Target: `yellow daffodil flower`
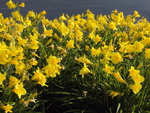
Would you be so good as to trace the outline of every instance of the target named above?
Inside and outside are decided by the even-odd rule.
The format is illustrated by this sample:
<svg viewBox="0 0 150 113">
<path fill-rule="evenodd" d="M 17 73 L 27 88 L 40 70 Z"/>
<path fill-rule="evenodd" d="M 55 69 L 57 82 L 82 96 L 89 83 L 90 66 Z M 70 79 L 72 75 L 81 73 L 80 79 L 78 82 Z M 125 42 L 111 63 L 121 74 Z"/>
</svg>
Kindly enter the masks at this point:
<svg viewBox="0 0 150 113">
<path fill-rule="evenodd" d="M 75 29 L 75 37 L 78 41 L 82 41 L 84 39 L 82 39 L 84 34 L 83 33 L 81 30 L 77 29 L 76 31 Z"/>
<path fill-rule="evenodd" d="M 146 49 L 145 52 L 145 58 L 150 59 L 150 49 Z"/>
<path fill-rule="evenodd" d="M 12 11 L 12 16 L 18 20 L 20 20 L 21 16 L 18 10 L 17 10 L 13 12 Z"/>
<path fill-rule="evenodd" d="M 21 98 L 21 96 L 26 94 L 26 92 L 27 94 L 26 89 L 23 88 L 23 83 L 22 82 L 20 83 L 15 85 L 15 89 L 14 87 L 13 92 L 17 94 L 19 99 Z"/>
<path fill-rule="evenodd" d="M 109 59 L 115 64 L 116 64 L 123 61 L 123 59 L 119 52 L 111 52 L 110 55 L 111 58 Z"/>
<path fill-rule="evenodd" d="M 130 86 L 130 89 L 132 89 L 132 91 L 136 94 L 139 92 L 142 87 L 143 86 L 139 83 L 135 83 L 135 84 Z"/>
<path fill-rule="evenodd" d="M 2 85 L 4 80 L 6 79 L 6 73 L 4 74 L 0 73 L 0 85 Z"/>
<path fill-rule="evenodd" d="M 30 44 L 29 48 L 34 49 L 36 49 L 36 51 L 39 47 L 38 43 L 39 44 L 38 38 L 39 34 L 38 33 L 34 33 L 34 35 L 30 35 Z"/>
<path fill-rule="evenodd" d="M 58 64 L 61 60 L 62 59 L 55 57 L 57 56 L 51 56 L 53 55 L 49 56 L 49 58 L 47 60 L 48 64 L 53 65 L 54 65 Z"/>
<path fill-rule="evenodd" d="M 112 22 L 114 21 L 111 21 L 108 26 L 108 28 L 112 29 L 113 30 L 117 30 L 116 25 L 116 23 Z"/>
<path fill-rule="evenodd" d="M 134 46 L 131 44 L 127 44 L 125 47 L 125 52 L 130 53 L 134 52 Z"/>
<path fill-rule="evenodd" d="M 142 52 L 144 47 L 144 46 L 141 42 L 135 41 L 133 46 L 134 52 Z"/>
<path fill-rule="evenodd" d="M 13 106 L 12 106 L 8 104 L 6 106 L 4 105 L 0 107 L 1 108 L 6 111 L 4 112 L 6 113 L 10 112 L 11 113 L 12 111 Z"/>
<path fill-rule="evenodd" d="M 22 3 L 17 6 L 21 7 L 25 7 L 25 3 L 23 1 Z"/>
<path fill-rule="evenodd" d="M 28 11 L 27 15 L 25 16 L 27 17 L 31 17 L 35 18 L 36 15 L 34 11 Z"/>
<path fill-rule="evenodd" d="M 69 40 L 66 45 L 66 46 L 68 49 L 73 48 L 74 48 L 74 40 Z"/>
<path fill-rule="evenodd" d="M 92 47 L 91 51 L 91 55 L 95 55 L 95 56 L 100 54 L 101 50 L 100 48 L 96 49 L 93 47 Z"/>
<path fill-rule="evenodd" d="M 140 17 L 140 14 L 139 16 L 138 11 L 134 11 L 134 12 L 133 16 L 136 17 Z"/>
<path fill-rule="evenodd" d="M 6 4 L 9 9 L 14 9 L 18 6 L 11 0 L 9 0 Z"/>
<path fill-rule="evenodd" d="M 7 63 L 11 60 L 9 56 L 10 56 L 10 51 L 8 47 L 5 43 L 6 42 L 0 42 L 0 64 L 4 64 L 3 65 Z"/>
<path fill-rule="evenodd" d="M 49 64 L 43 68 L 44 72 L 46 75 L 46 77 L 53 77 L 51 78 L 57 77 L 55 76 L 60 74 L 60 69 L 62 68 L 58 65 L 53 65 Z"/>
<path fill-rule="evenodd" d="M 49 37 L 54 36 L 52 35 L 53 31 L 52 29 L 48 30 L 45 28 L 44 31 L 43 35 L 44 33 L 44 35 Z"/>
<path fill-rule="evenodd" d="M 92 73 L 87 67 L 87 66 L 84 62 L 84 67 L 80 70 L 79 74 L 82 75 L 83 78 L 85 74 Z"/>
<path fill-rule="evenodd" d="M 86 58 L 85 54 L 83 57 L 75 58 L 75 60 L 76 60 L 83 63 L 88 64 L 94 64 L 87 58 Z"/>
<path fill-rule="evenodd" d="M 96 36 L 92 38 L 96 44 L 101 41 L 102 38 L 98 35 L 96 35 Z"/>
<path fill-rule="evenodd" d="M 22 38 L 19 36 L 17 37 L 18 43 L 18 44 L 22 46 L 22 47 L 26 47 L 27 43 L 27 40 Z"/>
<path fill-rule="evenodd" d="M 114 77 L 120 82 L 122 83 L 126 83 L 121 76 L 119 72 L 115 72 L 114 74 L 113 72 Z"/>
<path fill-rule="evenodd" d="M 111 94 L 112 99 L 113 98 L 119 95 L 119 93 L 114 91 L 111 91 L 110 96 Z"/>
<path fill-rule="evenodd" d="M 10 76 L 9 79 L 9 86 L 7 87 L 13 87 L 19 83 L 20 81 L 20 80 L 13 76 Z"/>
<path fill-rule="evenodd" d="M 68 29 L 64 22 L 61 22 L 60 27 L 59 25 L 59 29 L 63 36 L 66 36 L 69 32 L 70 31 L 69 28 Z"/>
<path fill-rule="evenodd" d="M 114 69 L 114 66 L 110 66 L 107 64 L 105 64 L 105 68 L 102 69 L 108 74 L 111 74 Z"/>
<path fill-rule="evenodd" d="M 34 58 L 28 60 L 30 65 L 37 65 L 38 63 L 36 59 Z"/>
<path fill-rule="evenodd" d="M 20 61 L 16 64 L 15 65 L 17 75 L 18 74 L 20 74 L 25 71 L 25 64 L 21 61 Z"/>
<path fill-rule="evenodd" d="M 150 38 L 148 37 L 144 37 L 143 35 L 143 40 L 139 41 L 146 46 L 146 45 L 150 45 Z"/>
<path fill-rule="evenodd" d="M 133 81 L 136 83 L 140 83 L 144 81 L 145 80 L 144 77 L 139 74 L 135 75 L 137 76 L 132 76 Z"/>
<path fill-rule="evenodd" d="M 46 83 L 46 76 L 41 72 L 39 68 L 38 68 L 34 74 L 33 78 L 32 76 L 32 80 L 38 81 L 37 82 L 37 84 L 40 84 L 42 86 L 48 86 L 44 83 Z"/>
<path fill-rule="evenodd" d="M 91 48 L 90 47 L 86 45 L 85 48 L 86 52 L 87 51 Z"/>
<path fill-rule="evenodd" d="M 129 76 L 134 77 L 138 75 L 139 75 L 140 71 L 135 69 L 132 65 L 129 70 L 130 74 L 129 72 Z"/>
</svg>

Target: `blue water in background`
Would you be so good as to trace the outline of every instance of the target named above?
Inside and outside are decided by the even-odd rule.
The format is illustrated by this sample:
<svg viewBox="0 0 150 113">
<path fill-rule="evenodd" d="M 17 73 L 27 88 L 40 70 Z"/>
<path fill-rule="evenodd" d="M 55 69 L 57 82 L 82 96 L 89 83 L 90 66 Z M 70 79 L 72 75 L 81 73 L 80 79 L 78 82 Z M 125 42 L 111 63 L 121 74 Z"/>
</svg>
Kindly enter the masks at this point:
<svg viewBox="0 0 150 113">
<path fill-rule="evenodd" d="M 148 21 L 150 21 L 150 0 L 12 0 L 20 3 L 23 2 L 27 3 L 25 8 L 21 8 L 21 11 L 23 15 L 27 14 L 28 11 L 31 10 L 38 13 L 42 11 L 42 10 L 46 10 L 47 12 L 46 17 L 49 19 L 53 19 L 57 18 L 64 13 L 70 15 L 68 16 L 75 15 L 85 13 L 87 9 L 91 10 L 94 14 L 98 14 L 109 15 L 112 11 L 113 10 L 117 9 L 120 12 L 124 12 L 125 15 L 133 14 L 133 11 L 138 11 L 140 15 L 146 18 L 147 18 Z M 8 10 L 5 4 L 7 0 L 0 0 L 0 13 L 4 13 L 2 14 L 6 17 L 10 15 L 11 11 L 12 10 Z"/>
</svg>

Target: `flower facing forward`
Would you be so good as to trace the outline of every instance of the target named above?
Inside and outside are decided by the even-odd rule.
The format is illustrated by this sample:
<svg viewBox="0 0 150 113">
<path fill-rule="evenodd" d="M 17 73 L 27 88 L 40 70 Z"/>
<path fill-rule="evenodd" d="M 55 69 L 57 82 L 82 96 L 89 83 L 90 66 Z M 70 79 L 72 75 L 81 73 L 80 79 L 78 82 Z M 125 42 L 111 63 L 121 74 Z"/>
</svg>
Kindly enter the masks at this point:
<svg viewBox="0 0 150 113">
<path fill-rule="evenodd" d="M 19 99 L 21 98 L 21 96 L 26 94 L 27 93 L 25 89 L 23 87 L 23 83 L 22 82 L 18 84 L 17 84 L 13 90 L 15 94 L 16 93 L 17 94 Z"/>
<path fill-rule="evenodd" d="M 116 23 L 115 23 L 111 21 L 109 24 L 108 28 L 109 28 L 113 30 L 117 30 Z"/>
<path fill-rule="evenodd" d="M 41 72 L 39 68 L 38 68 L 34 74 L 33 78 L 32 76 L 32 80 L 38 81 L 37 82 L 37 84 L 40 84 L 42 86 L 48 86 L 44 83 L 46 83 L 46 76 Z"/>
<path fill-rule="evenodd" d="M 9 0 L 6 4 L 9 9 L 13 9 L 17 7 L 17 5 L 11 0 Z"/>
<path fill-rule="evenodd" d="M 140 73 L 140 71 L 135 69 L 132 65 L 131 68 L 127 71 L 129 71 L 129 76 L 134 77 Z"/>
<path fill-rule="evenodd" d="M 9 88 L 13 87 L 21 81 L 17 78 L 13 76 L 10 76 L 9 81 L 9 86 L 7 87 L 11 87 Z"/>
<path fill-rule="evenodd" d="M 134 52 L 142 52 L 144 47 L 144 44 L 140 43 L 142 42 L 135 41 L 133 46 L 134 50 Z"/>
<path fill-rule="evenodd" d="M 101 50 L 99 49 L 101 48 L 95 49 L 93 46 L 91 50 L 91 55 L 95 56 L 100 54 Z"/>
<path fill-rule="evenodd" d="M 122 61 L 123 61 L 123 59 L 119 52 L 112 52 L 110 55 L 111 58 L 109 59 L 115 64 L 116 64 Z"/>
<path fill-rule="evenodd" d="M 112 73 L 113 69 L 114 71 L 114 66 L 110 66 L 107 64 L 105 64 L 105 68 L 102 69 L 107 73 L 107 75 Z"/>
<path fill-rule="evenodd" d="M 72 48 L 74 48 L 74 40 L 69 40 L 67 43 L 66 47 L 69 49 Z"/>
</svg>

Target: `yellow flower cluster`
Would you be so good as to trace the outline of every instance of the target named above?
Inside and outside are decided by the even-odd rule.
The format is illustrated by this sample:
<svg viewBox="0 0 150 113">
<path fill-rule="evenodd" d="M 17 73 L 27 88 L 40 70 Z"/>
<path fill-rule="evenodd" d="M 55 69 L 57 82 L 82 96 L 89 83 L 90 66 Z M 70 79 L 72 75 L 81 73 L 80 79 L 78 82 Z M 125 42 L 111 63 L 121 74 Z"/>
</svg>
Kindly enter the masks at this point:
<svg viewBox="0 0 150 113">
<path fill-rule="evenodd" d="M 29 11 L 26 16 L 22 16 L 20 12 L 17 8 L 19 7 L 23 7 L 26 5 L 23 3 L 19 4 L 15 3 L 11 0 L 10 0 L 5 4 L 7 5 L 9 9 L 16 9 L 11 13 L 11 17 L 4 18 L 1 12 L 0 15 L 0 70 L 1 68 L 0 75 L 0 87 L 4 90 L 4 94 L 3 95 L 8 95 L 9 94 L 10 97 L 15 94 L 18 97 L 13 97 L 11 101 L 7 96 L 6 99 L 1 102 L 0 103 L 1 108 L 7 113 L 8 112 L 12 112 L 13 105 L 11 105 L 12 101 L 17 99 L 13 98 L 18 98 L 21 102 L 19 103 L 15 102 L 17 106 L 17 104 L 22 104 L 26 107 L 28 107 L 29 106 L 25 103 L 33 102 L 35 96 L 28 96 L 37 92 L 37 89 L 34 89 L 34 84 L 38 84 L 42 86 L 46 86 L 47 78 L 52 77 L 56 77 L 56 75 L 60 73 L 61 66 L 59 64 L 61 59 L 51 55 L 48 59 L 47 53 L 43 55 L 46 57 L 39 56 L 38 52 L 41 44 L 40 39 L 48 36 L 52 36 L 53 31 L 52 30 L 48 30 L 45 28 L 41 34 L 39 33 L 37 25 L 41 22 L 41 19 L 45 17 L 46 11 L 42 11 L 41 13 L 37 14 L 33 11 Z M 42 66 L 39 67 L 39 60 L 43 59 L 48 61 L 48 65 L 46 65 L 46 61 Z M 9 93 L 7 94 L 6 94 L 7 91 Z"/>
<path fill-rule="evenodd" d="M 130 74 L 129 72 L 129 77 L 130 75 L 134 82 L 134 85 L 132 85 L 130 86 L 133 91 L 135 94 L 139 92 L 139 91 L 142 87 L 142 85 L 140 83 L 144 81 L 144 77 L 140 75 L 140 71 L 135 69 L 132 65 L 131 68 L 129 70 Z"/>
<path fill-rule="evenodd" d="M 70 71 L 75 70 L 76 76 L 77 77 L 81 75 L 82 79 L 93 76 L 98 82 L 104 83 L 104 86 L 110 87 L 111 91 L 110 95 L 114 98 L 116 96 L 121 95 L 126 92 L 120 88 L 120 85 L 127 89 L 131 89 L 136 94 L 142 89 L 142 83 L 145 79 L 145 75 L 140 75 L 140 69 L 145 68 L 142 66 L 137 66 L 142 63 L 146 67 L 150 58 L 150 23 L 144 18 L 143 18 L 136 22 L 136 17 L 141 17 L 136 10 L 133 15 L 124 16 L 123 12 L 119 12 L 115 9 L 109 16 L 103 15 L 99 15 L 95 16 L 90 10 L 87 10 L 86 14 L 79 14 L 75 16 L 69 16 L 64 14 L 57 19 L 49 20 L 45 18 L 46 10 L 38 14 L 32 11 L 29 11 L 26 16 L 22 16 L 17 7 L 24 7 L 25 3 L 18 4 L 11 0 L 6 3 L 9 9 L 16 9 L 11 15 L 11 17 L 4 18 L 2 14 L 0 13 L 0 86 L 5 92 L 13 93 L 17 95 L 21 105 L 22 102 L 26 108 L 30 102 L 35 101 L 34 96 L 29 96 L 30 93 L 35 94 L 36 89 L 33 89 L 35 84 L 48 87 L 46 84 L 48 77 L 54 78 L 58 75 L 63 76 L 71 76 L 69 75 L 61 75 L 61 70 L 66 71 Z M 12 112 L 12 108 L 7 99 L 2 103 L 0 103 L 1 108 L 7 112 Z M 69 65 L 73 65 L 70 70 L 65 68 Z M 40 23 L 41 30 L 36 26 Z M 131 77 L 132 81 L 128 78 Z"/>
<path fill-rule="evenodd" d="M 57 30 L 57 32 L 61 33 L 57 39 L 58 43 L 66 43 L 66 47 L 62 45 L 66 52 L 71 50 L 73 51 L 77 49 L 83 52 L 85 49 L 85 53 L 82 54 L 82 56 L 75 56 L 75 60 L 84 64 L 84 67 L 79 71 L 79 75 L 82 75 L 83 78 L 85 74 L 91 74 L 97 76 L 98 70 L 100 71 L 103 70 L 103 74 L 106 73 L 107 77 L 113 75 L 119 83 L 124 83 L 129 88 L 130 83 L 126 80 L 127 76 L 121 70 L 128 70 L 133 65 L 129 65 L 128 68 L 125 68 L 127 64 L 125 63 L 131 60 L 137 58 L 136 54 L 141 54 L 145 58 L 149 59 L 149 48 L 148 50 L 149 44 L 149 25 L 148 21 L 144 18 L 136 22 L 136 17 L 140 17 L 137 11 L 134 11 L 133 15 L 129 15 L 125 17 L 122 12 L 118 12 L 116 9 L 113 13 L 107 17 L 106 15 L 99 15 L 95 16 L 89 9 L 86 14 L 78 15 L 69 17 L 67 14 L 65 17 L 64 13 L 59 19 L 55 19 L 50 21 L 44 20 L 42 21 L 45 27 L 46 25 L 53 29 Z M 144 81 L 144 77 L 141 75 L 134 78 L 133 80 L 138 81 L 135 79 L 141 79 L 138 77 L 143 77 L 142 81 L 138 82 L 138 87 L 136 81 L 136 85 L 131 85 L 130 87 L 136 95 L 142 87 L 140 83 Z M 87 53 L 89 55 L 83 55 Z M 65 53 L 65 57 L 66 55 L 68 53 Z M 121 69 L 118 67 L 122 67 Z"/>
<path fill-rule="evenodd" d="M 8 0 L 10 1 L 6 3 L 7 7 L 10 9 L 14 9 L 18 7 L 25 7 L 25 3 L 18 4 L 13 2 L 12 0 Z"/>
</svg>

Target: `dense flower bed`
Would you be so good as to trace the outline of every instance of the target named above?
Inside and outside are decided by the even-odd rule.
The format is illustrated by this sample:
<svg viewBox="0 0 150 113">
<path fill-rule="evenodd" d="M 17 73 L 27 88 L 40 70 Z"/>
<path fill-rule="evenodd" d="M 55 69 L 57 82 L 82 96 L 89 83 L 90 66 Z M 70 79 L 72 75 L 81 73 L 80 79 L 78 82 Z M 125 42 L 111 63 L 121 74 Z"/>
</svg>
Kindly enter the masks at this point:
<svg viewBox="0 0 150 113">
<path fill-rule="evenodd" d="M 150 107 L 150 92 L 149 88 L 150 78 L 149 70 L 150 58 L 150 24 L 145 18 L 135 19 L 140 16 L 137 11 L 134 11 L 133 15 L 124 16 L 123 12 L 119 12 L 115 10 L 109 15 L 95 15 L 88 9 L 85 14 L 81 14 L 70 16 L 63 14 L 57 19 L 51 20 L 45 19 L 46 10 L 38 14 L 33 11 L 29 11 L 25 16 L 21 15 L 19 7 L 24 7 L 25 3 L 15 3 L 11 0 L 6 3 L 9 9 L 15 9 L 12 12 L 10 17 L 4 18 L 2 13 L 0 13 L 0 92 L 0 107 L 2 111 L 9 112 L 20 113 L 34 110 L 42 101 L 37 98 L 47 90 L 47 94 L 63 94 L 63 101 L 69 95 L 75 94 L 83 101 L 89 99 L 95 104 L 99 103 L 99 107 L 93 108 L 102 110 L 103 106 L 106 110 L 103 112 L 135 112 L 137 113 L 150 112 L 149 105 Z M 77 104 L 72 102 L 74 96 L 70 97 L 70 102 Z M 84 111 L 89 104 L 89 102 L 84 109 L 80 108 Z M 114 106 L 109 103 L 115 102 Z"/>
</svg>

